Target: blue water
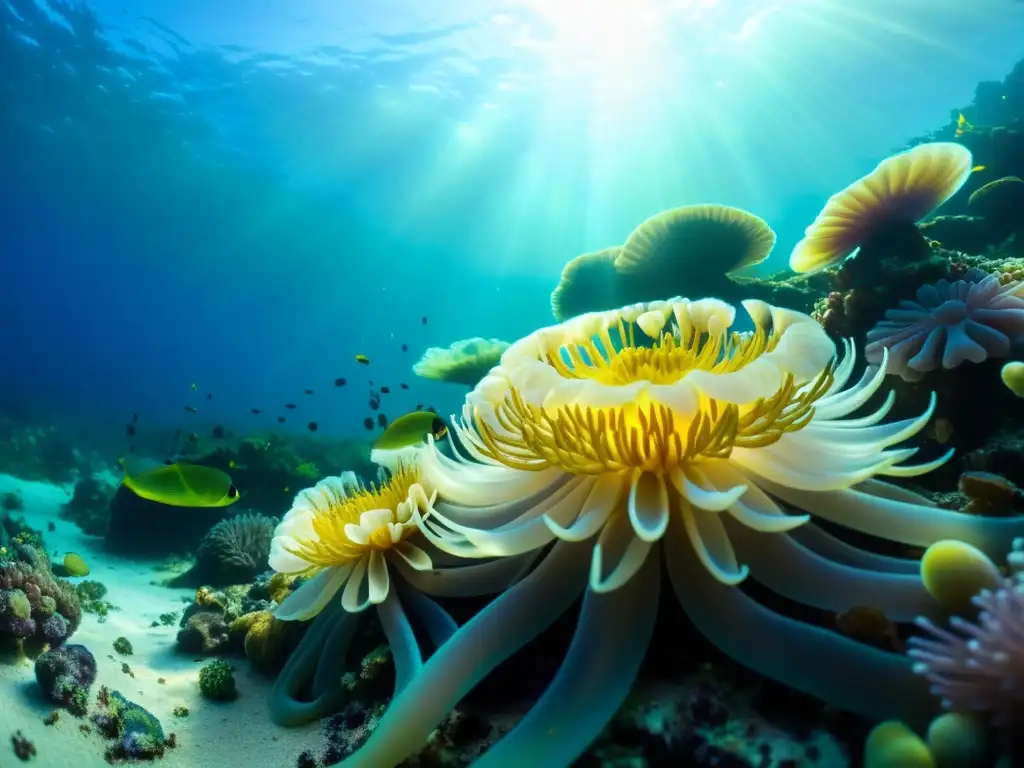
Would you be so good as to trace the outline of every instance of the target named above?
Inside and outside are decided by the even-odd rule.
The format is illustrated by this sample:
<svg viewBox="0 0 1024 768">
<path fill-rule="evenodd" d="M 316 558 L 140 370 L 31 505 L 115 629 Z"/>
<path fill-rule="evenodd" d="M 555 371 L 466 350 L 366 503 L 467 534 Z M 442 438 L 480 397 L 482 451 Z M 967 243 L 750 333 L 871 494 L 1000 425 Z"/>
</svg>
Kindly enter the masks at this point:
<svg viewBox="0 0 1024 768">
<path fill-rule="evenodd" d="M 1024 54 L 1024 4 L 1010 0 L 704 0 L 592 1 L 581 14 L 577 0 L 290 0 L 106 0 L 82 4 L 3 0 L 0 18 L 0 405 L 8 411 L 60 419 L 91 430 L 116 430 L 135 411 L 146 422 L 173 426 L 187 418 L 242 429 L 254 427 L 253 406 L 269 424 L 286 401 L 301 404 L 287 428 L 315 418 L 326 435 L 362 434 L 368 379 L 391 386 L 384 407 L 393 417 L 421 402 L 451 412 L 465 390 L 415 379 L 409 368 L 425 348 L 472 336 L 515 338 L 551 321 L 549 295 L 565 262 L 578 253 L 618 243 L 646 216 L 670 206 L 711 200 L 747 208 L 767 219 L 780 234 L 771 268 L 779 268 L 824 199 L 912 138 L 947 123 L 951 107 L 969 103 L 979 80 L 1001 79 Z M 354 363 L 357 352 L 371 356 L 369 368 Z M 201 407 L 195 418 L 182 413 L 189 402 Z"/>
</svg>

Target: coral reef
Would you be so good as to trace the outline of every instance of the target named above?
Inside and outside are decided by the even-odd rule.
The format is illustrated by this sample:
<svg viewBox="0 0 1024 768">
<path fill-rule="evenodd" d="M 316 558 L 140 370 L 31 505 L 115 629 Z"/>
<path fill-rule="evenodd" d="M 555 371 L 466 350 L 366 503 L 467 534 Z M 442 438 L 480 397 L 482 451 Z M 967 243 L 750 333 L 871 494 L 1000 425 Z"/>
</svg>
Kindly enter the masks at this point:
<svg viewBox="0 0 1024 768">
<path fill-rule="evenodd" d="M 206 585 L 217 587 L 250 582 L 261 572 L 265 570 L 270 551 L 270 545 L 277 519 L 261 514 L 242 514 L 222 520 L 210 529 L 202 539 L 196 552 L 194 565 L 185 573 L 169 582 L 170 586 L 196 586 Z"/>
<path fill-rule="evenodd" d="M 76 716 L 85 716 L 88 705 L 90 688 L 95 681 L 97 672 L 96 660 L 92 654 L 84 645 L 66 644 L 41 654 L 35 661 L 35 677 L 43 693 L 49 701 L 65 708 Z"/>
<path fill-rule="evenodd" d="M 430 347 L 413 367 L 413 373 L 423 378 L 458 384 L 472 388 L 497 364 L 508 343 L 497 339 L 486 339 L 477 337 L 454 342 L 448 348 Z"/>
<path fill-rule="evenodd" d="M 53 425 L 42 426 L 23 423 L 0 415 L 0 464 L 6 473 L 23 479 L 53 482 L 59 484 L 71 483 L 81 473 L 87 472 L 98 460 L 91 455 L 85 455 L 75 447 L 71 439 Z"/>
<path fill-rule="evenodd" d="M 35 651 L 45 645 L 59 645 L 72 635 L 79 625 L 81 614 L 80 603 L 73 587 L 69 582 L 54 576 L 44 551 L 32 542 L 34 537 L 24 534 L 18 534 L 0 550 L 0 641 L 18 641 L 26 651 Z"/>
<path fill-rule="evenodd" d="M 107 758 L 109 762 L 126 759 L 152 759 L 163 755 L 165 749 L 172 744 L 165 735 L 160 721 L 146 709 L 124 697 L 120 692 L 101 688 L 98 700 L 101 710 L 93 715 L 93 721 L 100 732 L 108 738 L 115 739 L 115 744 L 107 750 Z"/>
</svg>

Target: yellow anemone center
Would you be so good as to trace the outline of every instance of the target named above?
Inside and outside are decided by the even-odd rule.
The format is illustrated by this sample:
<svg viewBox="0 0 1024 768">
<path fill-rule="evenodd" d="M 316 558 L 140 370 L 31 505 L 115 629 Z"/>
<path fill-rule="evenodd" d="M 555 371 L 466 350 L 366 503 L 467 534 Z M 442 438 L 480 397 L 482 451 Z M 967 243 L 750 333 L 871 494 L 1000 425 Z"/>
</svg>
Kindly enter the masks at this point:
<svg viewBox="0 0 1024 768">
<path fill-rule="evenodd" d="M 413 468 L 402 466 L 392 476 L 389 481 L 380 487 L 373 485 L 350 495 L 345 495 L 333 489 L 325 489 L 321 492 L 310 492 L 307 497 L 314 511 L 311 523 L 316 539 L 296 539 L 297 546 L 287 550 L 309 563 L 312 570 L 343 565 L 358 559 L 371 550 L 387 550 L 396 545 L 392 535 L 393 526 L 399 525 L 402 540 L 412 532 L 413 528 L 400 514 L 400 509 L 407 504 L 412 486 L 419 481 L 418 472 Z M 383 515 L 369 528 L 363 519 L 364 513 L 386 510 L 391 513 L 387 518 Z M 350 525 L 360 529 L 363 535 L 353 539 L 345 529 Z"/>
<path fill-rule="evenodd" d="M 537 471 L 554 466 L 573 474 L 595 475 L 632 469 L 663 473 L 705 459 L 727 458 L 733 449 L 764 447 L 807 425 L 813 417 L 814 403 L 828 391 L 833 379 L 833 369 L 829 365 L 806 387 L 799 386 L 789 374 L 775 394 L 746 404 L 725 403 L 701 394 L 697 412 L 682 415 L 644 395 L 638 401 L 617 407 L 593 407 L 578 403 L 553 409 L 526 402 L 514 386 L 497 408 L 496 419 L 502 429 L 495 429 L 478 415 L 474 418 L 485 455 L 509 467 Z M 564 378 L 587 379 L 606 385 L 625 385 L 639 381 L 665 385 L 680 382 L 689 371 L 698 370 L 724 374 L 736 372 L 777 345 L 780 335 L 758 326 L 752 334 L 702 333 L 697 331 L 665 333 L 649 347 L 636 346 L 633 328 L 620 320 L 617 329 L 618 345 L 607 331 L 596 335 L 601 347 L 592 339 L 570 342 L 546 353 L 543 359 Z"/>
</svg>

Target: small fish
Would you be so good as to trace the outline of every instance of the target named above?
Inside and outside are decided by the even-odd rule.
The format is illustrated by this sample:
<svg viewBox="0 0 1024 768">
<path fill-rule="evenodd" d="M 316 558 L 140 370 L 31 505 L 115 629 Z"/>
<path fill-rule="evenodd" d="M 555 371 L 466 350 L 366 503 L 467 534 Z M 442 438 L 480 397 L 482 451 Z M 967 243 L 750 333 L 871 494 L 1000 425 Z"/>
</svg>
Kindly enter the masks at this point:
<svg viewBox="0 0 1024 768">
<path fill-rule="evenodd" d="M 74 577 L 82 577 L 90 575 L 90 569 L 85 560 L 77 553 L 67 552 L 63 559 L 63 563 L 64 569 L 69 576 Z"/>
<path fill-rule="evenodd" d="M 194 414 L 198 412 L 196 408 L 194 406 L 186 405 L 185 407 L 184 405 L 184 410 L 189 413 L 193 413 Z"/>
<path fill-rule="evenodd" d="M 192 383 L 191 386 L 191 390 L 193 391 L 197 391 L 197 387 L 196 383 Z"/>
<path fill-rule="evenodd" d="M 122 460 L 125 471 L 122 483 L 141 498 L 171 506 L 201 508 L 225 507 L 238 501 L 241 495 L 226 473 L 218 469 L 201 465 L 178 463 L 142 468 L 133 462 Z"/>
<path fill-rule="evenodd" d="M 421 321 L 423 325 L 426 325 L 428 321 L 427 317 L 425 316 L 423 316 Z"/>
<path fill-rule="evenodd" d="M 380 401 L 376 399 L 369 399 L 368 405 L 371 410 L 377 411 L 380 406 Z"/>
<path fill-rule="evenodd" d="M 423 406 L 422 404 L 417 404 L 415 407 L 416 412 L 417 411 L 419 411 L 423 410 Z"/>
<path fill-rule="evenodd" d="M 400 417 L 392 422 L 373 444 L 373 448 L 389 450 L 398 449 L 416 445 L 425 441 L 428 435 L 432 436 L 436 440 L 444 439 L 448 432 L 445 422 L 435 414 L 428 411 L 415 411 Z"/>
<path fill-rule="evenodd" d="M 282 416 L 278 416 L 277 419 L 278 423 L 285 423 L 286 419 L 286 418 Z"/>
<path fill-rule="evenodd" d="M 286 403 L 285 406 L 286 409 L 293 410 L 297 408 L 297 405 L 292 403 Z"/>
<path fill-rule="evenodd" d="M 251 408 L 251 412 L 254 414 L 258 415 L 262 412 L 260 410 L 255 408 Z"/>
<path fill-rule="evenodd" d="M 969 123 L 963 113 L 959 113 L 957 121 L 957 125 L 955 133 L 955 137 L 959 137 L 973 130 L 973 125 Z"/>
<path fill-rule="evenodd" d="M 388 394 L 391 392 L 390 391 L 389 387 L 385 386 L 381 386 L 380 389 L 380 393 L 383 394 Z"/>
<path fill-rule="evenodd" d="M 342 387 L 346 385 L 347 381 L 344 377 L 340 377 L 334 380 L 334 385 L 337 387 Z"/>
<path fill-rule="evenodd" d="M 304 477 L 312 478 L 318 476 L 318 470 L 314 462 L 307 462 L 297 466 L 295 469 L 295 474 Z"/>
<path fill-rule="evenodd" d="M 134 437 L 136 434 L 136 428 L 134 424 L 127 424 L 125 428 L 126 434 L 129 437 Z"/>
<path fill-rule="evenodd" d="M 408 390 L 409 389 L 409 385 L 405 383 L 400 383 L 400 388 L 404 390 Z"/>
<path fill-rule="evenodd" d="M 980 172 L 986 170 L 986 166 L 984 165 L 977 165 L 973 167 L 972 166 L 971 173 L 975 173 Z"/>
<path fill-rule="evenodd" d="M 133 423 L 137 423 L 138 421 L 138 417 L 137 413 L 133 413 L 132 416 L 132 421 Z"/>
<path fill-rule="evenodd" d="M 212 428 L 212 437 L 215 439 L 223 439 L 225 435 L 225 431 L 223 426 L 217 425 Z"/>
<path fill-rule="evenodd" d="M 379 413 L 377 419 L 378 425 L 382 428 L 386 428 L 388 424 L 388 419 L 384 413 Z"/>
<path fill-rule="evenodd" d="M 206 399 L 209 401 L 212 401 L 213 397 L 212 393 L 207 393 Z"/>
<path fill-rule="evenodd" d="M 307 395 L 312 395 L 314 394 L 314 390 L 310 389 L 307 389 L 303 392 Z"/>
<path fill-rule="evenodd" d="M 290 488 L 291 487 L 287 486 L 283 488 L 283 493 L 287 494 L 290 493 Z"/>
<path fill-rule="evenodd" d="M 365 365 L 369 365 L 370 359 L 366 355 L 360 354 L 356 354 L 355 357 L 356 362 Z"/>
<path fill-rule="evenodd" d="M 228 462 L 228 467 L 232 469 L 236 468 L 237 467 L 237 463 L 234 459 L 230 459 Z"/>
<path fill-rule="evenodd" d="M 312 421 L 307 425 L 310 432 L 315 432 L 318 430 L 318 426 L 317 422 L 313 421 Z"/>
<path fill-rule="evenodd" d="M 408 345 L 404 343 L 401 346 L 401 348 L 403 352 L 407 352 L 408 350 Z"/>
<path fill-rule="evenodd" d="M 374 428 L 374 420 L 370 417 L 366 417 L 363 422 L 364 426 L 368 431 L 372 431 Z"/>
</svg>

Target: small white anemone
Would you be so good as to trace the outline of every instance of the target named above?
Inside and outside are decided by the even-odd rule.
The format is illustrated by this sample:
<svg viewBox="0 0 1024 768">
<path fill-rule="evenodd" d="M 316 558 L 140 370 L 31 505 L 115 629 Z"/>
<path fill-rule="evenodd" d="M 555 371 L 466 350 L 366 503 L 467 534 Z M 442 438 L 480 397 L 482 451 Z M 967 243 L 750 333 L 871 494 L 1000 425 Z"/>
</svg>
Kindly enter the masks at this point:
<svg viewBox="0 0 1024 768">
<path fill-rule="evenodd" d="M 427 452 L 420 465 L 423 475 L 445 500 L 423 529 L 435 546 L 461 556 L 488 557 L 525 553 L 554 539 L 579 542 L 595 536 L 589 588 L 602 593 L 621 587 L 640 570 L 653 547 L 677 520 L 703 566 L 722 584 L 738 584 L 749 569 L 738 562 L 731 540 L 738 525 L 762 534 L 783 534 L 809 521 L 808 514 L 790 515 L 782 502 L 846 525 L 863 528 L 837 501 L 833 510 L 828 497 L 878 476 L 910 476 L 925 473 L 948 458 L 910 467 L 900 465 L 916 450 L 889 448 L 923 429 L 935 406 L 917 418 L 876 427 L 893 405 L 890 397 L 877 412 L 858 419 L 844 418 L 867 402 L 881 384 L 885 373 L 871 369 L 861 382 L 844 390 L 854 365 L 852 350 L 837 364 L 835 345 L 811 316 L 756 301 L 742 302 L 753 323 L 753 332 L 734 332 L 735 308 L 721 301 L 673 299 L 583 315 L 562 324 L 540 330 L 511 345 L 497 366 L 468 396 L 457 431 L 473 462 L 451 460 L 435 449 Z M 512 521 L 497 521 L 499 510 L 531 496 L 535 501 Z M 898 529 L 899 519 L 877 528 Z"/>
<path fill-rule="evenodd" d="M 429 494 L 421 483 L 419 470 L 414 463 L 407 462 L 396 466 L 390 477 L 383 479 L 380 485 L 363 486 L 353 473 L 327 478 L 297 495 L 291 508 L 275 531 L 269 559 L 270 567 L 277 572 L 307 576 L 308 580 L 278 607 L 275 616 L 282 620 L 305 620 L 317 615 L 343 586 L 342 607 L 353 614 L 388 598 L 390 582 L 388 559 L 396 557 L 415 571 L 429 571 L 434 567 L 428 554 L 407 539 L 419 529 L 419 522 L 431 513 L 437 496 L 436 491 Z"/>
</svg>

